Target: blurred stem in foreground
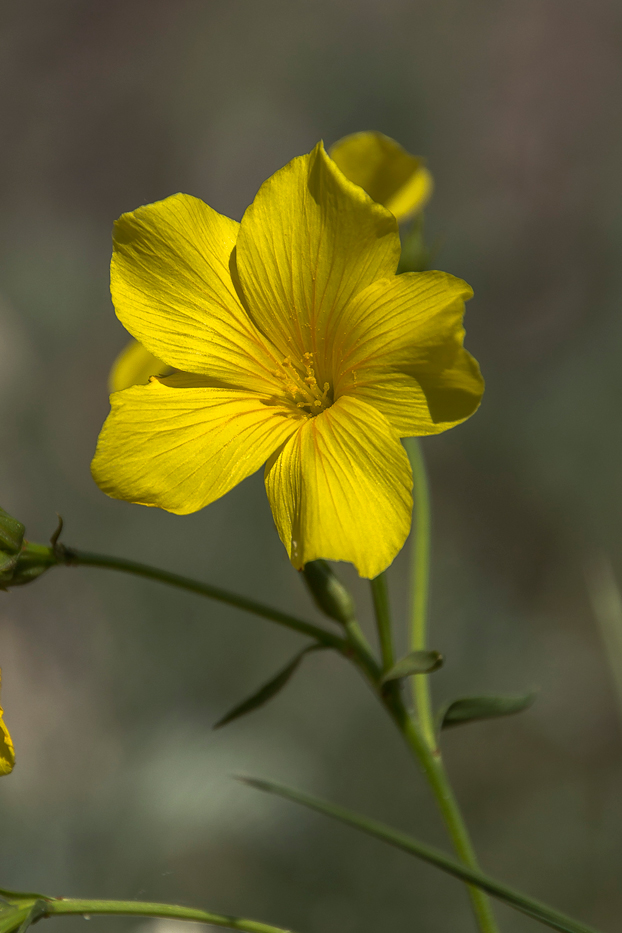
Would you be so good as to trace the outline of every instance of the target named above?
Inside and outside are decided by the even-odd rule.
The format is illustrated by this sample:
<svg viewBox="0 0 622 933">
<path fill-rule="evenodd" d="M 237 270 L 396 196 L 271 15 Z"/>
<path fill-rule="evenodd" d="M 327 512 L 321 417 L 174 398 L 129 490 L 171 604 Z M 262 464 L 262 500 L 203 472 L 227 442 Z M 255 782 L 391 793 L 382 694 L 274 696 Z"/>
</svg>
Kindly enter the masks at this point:
<svg viewBox="0 0 622 933">
<path fill-rule="evenodd" d="M 259 790 L 278 795 L 335 819 L 436 866 L 443 871 L 457 878 L 479 886 L 490 894 L 525 914 L 562 933 L 597 933 L 594 929 L 577 921 L 539 901 L 528 896 L 480 871 L 464 866 L 445 855 L 442 851 L 427 845 L 414 838 L 381 823 L 347 809 L 277 783 L 245 776 L 240 776 L 239 780 Z"/>
<path fill-rule="evenodd" d="M 622 726 L 622 596 L 616 580 L 610 560 L 606 554 L 601 553 L 594 556 L 587 564 L 585 570 L 588 590 L 595 616 L 599 626 L 613 678 Z"/>
</svg>

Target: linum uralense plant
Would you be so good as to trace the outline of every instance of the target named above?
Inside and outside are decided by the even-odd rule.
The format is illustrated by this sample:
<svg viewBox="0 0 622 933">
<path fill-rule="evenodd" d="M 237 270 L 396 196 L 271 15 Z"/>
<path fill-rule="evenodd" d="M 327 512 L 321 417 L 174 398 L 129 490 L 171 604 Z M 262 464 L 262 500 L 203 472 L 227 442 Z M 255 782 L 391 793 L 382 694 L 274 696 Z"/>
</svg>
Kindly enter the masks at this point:
<svg viewBox="0 0 622 933">
<path fill-rule="evenodd" d="M 133 338 L 111 368 L 111 411 L 102 429 L 92 467 L 94 479 L 107 495 L 183 515 L 205 507 L 264 465 L 266 490 L 279 537 L 327 622 L 321 626 L 231 592 L 151 566 L 81 550 L 60 542 L 61 523 L 48 546 L 25 540 L 23 524 L 0 512 L 0 587 L 26 585 L 52 567 L 85 565 L 132 574 L 232 605 L 299 633 L 305 640 L 297 656 L 268 683 L 221 719 L 220 727 L 268 702 L 286 685 L 310 651 L 333 650 L 356 667 L 423 770 L 446 827 L 454 855 L 435 849 L 396 829 L 294 789 L 255 778 L 243 778 L 249 786 L 311 808 L 427 862 L 466 884 L 478 930 L 488 933 L 498 930 L 491 899 L 500 900 L 556 931 L 591 933 L 588 927 L 482 872 L 442 761 L 442 730 L 480 718 L 516 713 L 530 705 L 532 696 L 486 696 L 461 698 L 433 711 L 428 679 L 443 658 L 428 647 L 426 618 L 430 547 L 430 501 L 419 437 L 443 432 L 468 419 L 478 408 L 484 387 L 478 364 L 463 346 L 463 304 L 473 295 L 467 283 L 442 271 L 427 271 L 431 261 L 423 236 L 423 209 L 432 192 L 432 178 L 424 163 L 383 134 L 365 131 L 339 140 L 327 154 L 322 144 L 287 164 L 264 183 L 239 224 L 183 193 L 122 215 L 115 225 L 110 287 L 116 314 Z M 25 932 L 30 924 L 58 915 L 122 914 L 188 920 L 253 933 L 284 933 L 269 923 L 166 904 L 66 898 L 0 889 L 0 933 Z M 386 573 L 411 531 L 413 521 L 409 652 L 396 658 Z M 355 604 L 327 561 L 348 561 L 369 580 L 380 651 L 369 644 L 357 622 Z M 9 731 L 0 716 L 0 774 L 20 780 Z"/>
</svg>

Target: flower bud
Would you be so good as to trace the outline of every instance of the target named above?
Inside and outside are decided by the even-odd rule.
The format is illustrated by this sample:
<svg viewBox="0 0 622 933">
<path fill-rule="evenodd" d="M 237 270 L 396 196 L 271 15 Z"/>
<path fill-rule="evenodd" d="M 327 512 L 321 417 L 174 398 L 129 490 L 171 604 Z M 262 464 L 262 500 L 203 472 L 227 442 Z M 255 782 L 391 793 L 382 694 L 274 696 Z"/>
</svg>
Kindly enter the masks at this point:
<svg viewBox="0 0 622 933">
<path fill-rule="evenodd" d="M 25 541 L 15 564 L 10 581 L 4 583 L 4 587 L 23 585 L 32 582 L 47 570 L 59 562 L 52 547 Z"/>
<path fill-rule="evenodd" d="M 18 553 L 21 547 L 25 531 L 24 525 L 5 511 L 0 508 L 0 551 L 12 554 Z"/>
<path fill-rule="evenodd" d="M 22 585 L 34 580 L 58 561 L 53 547 L 31 543 L 24 540 L 25 526 L 0 508 L 0 589 L 6 589 L 11 586 Z"/>
<path fill-rule="evenodd" d="M 318 608 L 328 616 L 345 626 L 355 618 L 355 606 L 352 596 L 335 574 L 329 564 L 324 559 L 307 562 L 303 569 L 304 578 L 311 595 Z"/>
<path fill-rule="evenodd" d="M 25 530 L 25 526 L 2 509 L 0 509 L 0 587 L 11 580 L 21 549 Z"/>
</svg>

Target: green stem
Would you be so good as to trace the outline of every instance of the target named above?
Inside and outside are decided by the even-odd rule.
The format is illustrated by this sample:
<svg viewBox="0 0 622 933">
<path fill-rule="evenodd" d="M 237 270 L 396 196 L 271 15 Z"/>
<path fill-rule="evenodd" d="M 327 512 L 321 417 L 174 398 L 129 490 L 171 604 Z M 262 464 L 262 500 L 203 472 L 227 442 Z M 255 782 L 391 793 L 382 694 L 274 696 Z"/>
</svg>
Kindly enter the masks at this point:
<svg viewBox="0 0 622 933">
<path fill-rule="evenodd" d="M 347 809 L 274 782 L 241 776 L 242 781 L 250 786 L 268 793 L 273 793 L 340 821 L 434 865 L 443 871 L 461 880 L 477 885 L 488 893 L 533 918 L 563 933 L 597 933 L 593 929 L 536 900 L 480 871 L 463 865 L 453 860 L 439 850 L 381 823 Z"/>
<path fill-rule="evenodd" d="M 411 591 L 412 597 L 410 643 L 410 650 L 425 650 L 427 646 L 427 616 L 429 587 L 430 565 L 431 512 L 429 486 L 426 469 L 420 442 L 415 438 L 410 438 L 405 442 L 413 473 L 414 525 L 411 564 Z M 436 736 L 428 675 L 422 674 L 412 677 L 413 702 L 423 736 L 431 749 L 436 749 Z"/>
<path fill-rule="evenodd" d="M 392 639 L 391 621 L 386 573 L 385 571 L 370 581 L 381 653 L 384 671 L 390 670 L 394 663 L 394 655 Z"/>
<path fill-rule="evenodd" d="M 287 933 L 283 929 L 256 921 L 229 916 L 173 905 L 145 902 L 78 899 L 52 899 L 45 902 L 44 916 L 75 915 L 134 915 L 156 917 L 205 923 L 249 933 Z"/>
<path fill-rule="evenodd" d="M 431 748 L 417 722 L 410 716 L 399 697 L 399 702 L 392 705 L 391 713 L 408 745 L 420 762 L 435 798 L 456 853 L 461 860 L 471 869 L 478 870 L 478 862 L 463 818 L 448 777 L 439 751 Z M 497 933 L 498 929 L 490 903 L 486 895 L 481 889 L 470 886 L 468 890 L 481 933 Z"/>
<path fill-rule="evenodd" d="M 456 852 L 460 859 L 471 868 L 477 869 L 477 859 L 461 814 L 437 748 L 428 693 L 427 698 L 432 739 L 428 737 L 420 721 L 415 721 L 408 713 L 402 701 L 398 682 L 391 682 L 383 691 L 376 681 L 375 686 L 383 703 L 390 713 L 410 748 L 421 764 L 436 800 Z M 384 671 L 393 665 L 392 629 L 387 586 L 385 573 L 371 581 L 371 585 Z M 497 933 L 497 927 L 488 896 L 478 888 L 470 886 L 468 890 L 481 933 Z M 357 658 L 369 680 L 374 676 L 367 657 L 362 656 L 354 645 Z M 425 647 L 425 611 L 423 615 L 423 633 L 417 632 L 424 640 L 420 647 Z M 417 675 L 412 679 L 417 680 L 426 675 Z M 429 541 L 429 519 L 427 523 Z"/>
<path fill-rule="evenodd" d="M 439 758 L 438 761 L 399 701 L 395 689 L 384 695 L 379 685 L 381 672 L 358 625 L 354 622 L 347 628 L 348 641 L 319 627 L 273 608 L 222 589 L 154 567 L 125 559 L 96 554 L 63 547 L 50 548 L 50 560 L 70 565 L 91 566 L 125 572 L 177 587 L 236 607 L 278 623 L 352 657 L 387 707 L 396 721 L 406 740 L 421 762 L 437 800 L 458 854 L 472 867 L 477 867 L 468 837 Z M 385 669 L 393 664 L 390 620 L 386 580 L 381 574 L 372 584 Z M 496 929 L 488 903 L 480 891 L 476 891 L 471 895 L 474 902 L 483 899 L 476 907 L 481 933 L 495 933 Z"/>
<path fill-rule="evenodd" d="M 322 628 L 259 602 L 214 586 L 161 569 L 126 559 L 97 554 L 65 547 L 60 547 L 56 549 L 58 563 L 75 566 L 91 566 L 124 572 L 176 587 L 235 607 L 270 620 L 297 632 L 313 638 L 321 644 L 334 648 L 343 653 L 346 643 L 344 639 Z"/>
</svg>

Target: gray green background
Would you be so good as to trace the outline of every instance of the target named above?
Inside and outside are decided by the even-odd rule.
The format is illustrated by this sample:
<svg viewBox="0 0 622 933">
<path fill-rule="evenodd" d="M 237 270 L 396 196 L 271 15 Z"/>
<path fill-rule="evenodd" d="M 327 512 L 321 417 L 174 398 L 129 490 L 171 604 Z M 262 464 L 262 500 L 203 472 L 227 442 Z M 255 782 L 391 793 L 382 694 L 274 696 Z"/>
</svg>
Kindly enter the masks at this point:
<svg viewBox="0 0 622 933">
<path fill-rule="evenodd" d="M 434 496 L 433 646 L 446 654 L 446 665 L 433 679 L 437 701 L 468 692 L 540 690 L 535 707 L 513 719 L 472 725 L 446 735 L 446 758 L 484 866 L 502 878 L 612 933 L 622 913 L 622 732 L 608 662 L 586 593 L 584 564 L 604 549 L 622 580 L 621 158 L 622 8 L 615 0 L 105 0 L 2 0 L 0 11 L 0 504 L 27 524 L 29 538 L 47 540 L 62 512 L 69 544 L 157 563 L 318 619 L 277 538 L 259 474 L 201 513 L 183 518 L 107 499 L 90 479 L 89 463 L 107 407 L 106 376 L 125 339 L 107 294 L 111 223 L 121 212 L 183 190 L 238 219 L 263 180 L 292 157 L 352 131 L 378 128 L 427 158 L 438 188 L 426 216 L 439 267 L 467 279 L 476 292 L 467 314 L 468 346 L 481 363 L 488 388 L 479 414 L 449 434 L 424 441 Z M 244 772 L 288 782 L 374 815 L 444 847 L 445 837 L 422 777 L 357 675 L 330 653 L 312 655 L 287 691 L 269 707 L 215 734 L 211 724 L 292 656 L 301 639 L 253 617 L 148 583 L 92 569 L 60 569 L 24 589 L 0 595 L 0 658 L 6 719 L 17 745 L 18 767 L 0 782 L 0 884 L 58 895 L 168 900 L 257 917 L 306 933 L 468 933 L 474 929 L 461 885 L 383 845 L 234 783 L 229 775 Z M 406 610 L 406 551 L 391 569 L 392 598 L 402 634 Z M 171 933 L 170 924 L 102 918 L 89 921 L 98 930 Z M 500 908 L 503 933 L 536 930 L 536 923 Z M 368 590 L 346 569 L 368 627 Z M 85 920 L 46 921 L 75 932 Z"/>
</svg>

